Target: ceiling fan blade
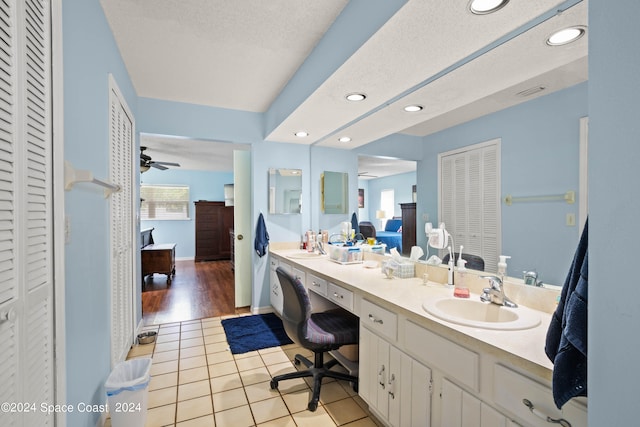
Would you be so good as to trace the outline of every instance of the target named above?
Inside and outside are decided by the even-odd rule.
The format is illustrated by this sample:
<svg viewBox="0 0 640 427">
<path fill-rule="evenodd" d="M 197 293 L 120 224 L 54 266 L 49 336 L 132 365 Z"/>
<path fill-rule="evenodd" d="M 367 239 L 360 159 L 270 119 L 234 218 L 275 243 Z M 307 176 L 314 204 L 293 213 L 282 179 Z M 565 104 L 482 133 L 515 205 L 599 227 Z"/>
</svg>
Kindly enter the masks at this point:
<svg viewBox="0 0 640 427">
<path fill-rule="evenodd" d="M 179 163 L 171 162 L 155 161 L 151 161 L 151 163 L 160 164 L 160 165 L 169 166 L 180 167 L 180 165 Z"/>
<path fill-rule="evenodd" d="M 151 167 L 153 167 L 160 170 L 165 170 L 169 169 L 167 167 L 157 163 L 158 162 L 150 162 L 149 165 Z"/>
</svg>

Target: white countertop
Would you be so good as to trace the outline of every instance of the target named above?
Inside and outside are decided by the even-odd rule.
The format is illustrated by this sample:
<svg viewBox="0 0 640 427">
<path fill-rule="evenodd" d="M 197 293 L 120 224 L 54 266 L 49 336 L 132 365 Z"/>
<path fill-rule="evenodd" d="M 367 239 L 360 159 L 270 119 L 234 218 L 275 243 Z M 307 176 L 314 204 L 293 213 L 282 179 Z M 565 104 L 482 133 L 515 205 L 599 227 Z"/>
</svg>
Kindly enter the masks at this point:
<svg viewBox="0 0 640 427">
<path fill-rule="evenodd" d="M 343 265 L 330 261 L 327 256 L 303 259 L 289 257 L 303 252 L 299 250 L 273 249 L 269 252 L 292 265 L 297 265 L 308 271 L 353 291 L 357 294 L 394 312 L 399 313 L 418 324 L 468 348 L 483 351 L 523 369 L 550 382 L 553 366 L 543 351 L 551 314 L 535 310 L 540 316 L 541 324 L 531 329 L 510 331 L 481 329 L 451 323 L 431 315 L 422 308 L 422 304 L 426 299 L 451 295 L 453 290 L 436 283 L 424 285 L 422 279 L 416 278 L 401 279 L 397 278 L 387 279 L 382 273 L 380 268 L 366 268 L 361 264 Z"/>
</svg>

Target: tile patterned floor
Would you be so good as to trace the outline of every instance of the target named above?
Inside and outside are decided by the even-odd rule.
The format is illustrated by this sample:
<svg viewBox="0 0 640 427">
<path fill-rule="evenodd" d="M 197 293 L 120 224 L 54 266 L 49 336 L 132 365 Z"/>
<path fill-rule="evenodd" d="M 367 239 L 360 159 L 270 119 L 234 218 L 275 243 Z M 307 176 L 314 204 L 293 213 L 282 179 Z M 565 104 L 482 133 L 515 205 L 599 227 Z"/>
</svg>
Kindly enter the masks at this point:
<svg viewBox="0 0 640 427">
<path fill-rule="evenodd" d="M 188 427 L 309 426 L 327 427 L 336 426 L 361 427 L 376 427 L 382 425 L 368 412 L 366 403 L 354 392 L 348 383 L 328 379 L 322 384 L 320 403 L 315 413 L 306 409 L 311 392 L 309 379 L 294 379 L 280 382 L 278 390 L 271 390 L 269 384 L 271 376 L 295 369 L 292 361 L 295 354 L 299 353 L 312 358 L 310 352 L 295 345 L 271 348 L 233 356 L 229 350 L 221 323 L 222 317 L 145 327 L 144 330 L 157 330 L 158 336 L 155 344 L 133 346 L 127 358 L 149 357 L 153 359 L 148 395 L 148 407 L 146 427 Z M 105 427 L 110 427 L 110 420 L 106 421 Z"/>
</svg>

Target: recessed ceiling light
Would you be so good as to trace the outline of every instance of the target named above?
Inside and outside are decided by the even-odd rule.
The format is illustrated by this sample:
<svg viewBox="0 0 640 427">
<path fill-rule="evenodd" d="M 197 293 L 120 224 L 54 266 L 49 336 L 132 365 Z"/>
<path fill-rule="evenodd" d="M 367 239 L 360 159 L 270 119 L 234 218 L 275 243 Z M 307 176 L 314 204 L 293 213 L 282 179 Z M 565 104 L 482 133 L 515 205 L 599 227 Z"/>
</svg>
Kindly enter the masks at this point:
<svg viewBox="0 0 640 427">
<path fill-rule="evenodd" d="M 362 93 L 349 93 L 351 94 L 347 94 L 345 98 L 350 101 L 363 101 L 366 97 L 366 95 Z"/>
<path fill-rule="evenodd" d="M 339 138 L 339 141 L 343 143 L 347 143 L 351 141 L 351 138 L 347 136 L 342 136 L 344 137 Z"/>
<path fill-rule="evenodd" d="M 494 12 L 502 8 L 507 4 L 509 0 L 472 0 L 469 4 L 469 8 L 471 12 L 478 15 L 489 14 Z"/>
<path fill-rule="evenodd" d="M 295 136 L 302 138 L 307 137 L 309 135 L 308 132 L 304 131 L 299 131 L 295 133 Z"/>
<path fill-rule="evenodd" d="M 409 112 L 417 112 L 422 110 L 423 108 L 422 106 L 418 105 L 409 105 L 404 107 L 404 111 Z"/>
<path fill-rule="evenodd" d="M 547 38 L 546 43 L 551 46 L 558 46 L 570 43 L 578 39 L 584 35 L 586 31 L 586 28 L 582 26 L 575 26 L 560 30 L 554 33 Z"/>
</svg>

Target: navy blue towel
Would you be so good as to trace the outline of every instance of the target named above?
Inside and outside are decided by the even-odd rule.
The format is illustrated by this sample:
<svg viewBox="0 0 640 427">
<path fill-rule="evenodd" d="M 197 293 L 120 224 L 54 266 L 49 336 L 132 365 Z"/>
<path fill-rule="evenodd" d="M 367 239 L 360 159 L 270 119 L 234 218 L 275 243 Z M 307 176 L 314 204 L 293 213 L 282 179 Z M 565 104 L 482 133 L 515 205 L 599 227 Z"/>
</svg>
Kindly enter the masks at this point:
<svg viewBox="0 0 640 427">
<path fill-rule="evenodd" d="M 569 272 L 562 291 L 559 303 L 550 323 L 546 339 L 545 352 L 554 365 L 552 380 L 553 397 L 556 405 L 559 409 L 572 398 L 578 396 L 587 396 L 587 316 L 588 282 L 588 220 L 585 226 Z"/>
<path fill-rule="evenodd" d="M 354 211 L 351 217 L 351 227 L 354 231 L 355 235 L 356 234 L 360 233 L 358 220 L 355 212 Z"/>
<path fill-rule="evenodd" d="M 254 243 L 254 247 L 259 257 L 263 257 L 267 253 L 267 249 L 269 242 L 269 235 L 267 231 L 263 215 L 264 214 L 260 213 L 258 219 L 256 227 L 256 231 Z"/>
</svg>

